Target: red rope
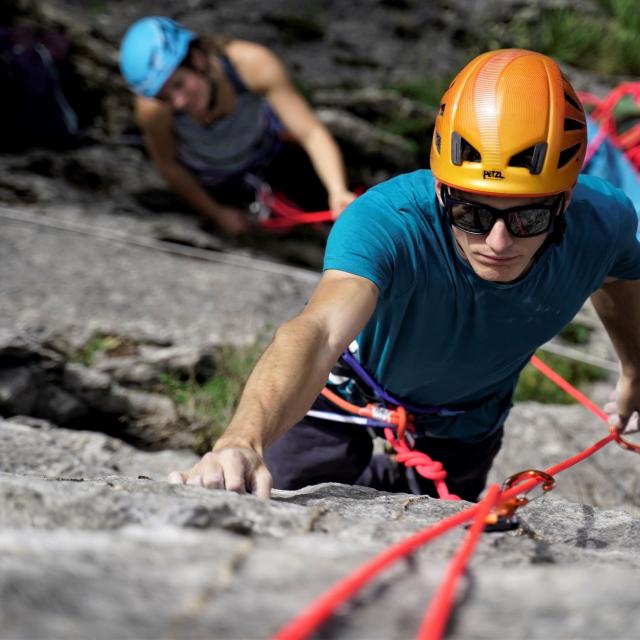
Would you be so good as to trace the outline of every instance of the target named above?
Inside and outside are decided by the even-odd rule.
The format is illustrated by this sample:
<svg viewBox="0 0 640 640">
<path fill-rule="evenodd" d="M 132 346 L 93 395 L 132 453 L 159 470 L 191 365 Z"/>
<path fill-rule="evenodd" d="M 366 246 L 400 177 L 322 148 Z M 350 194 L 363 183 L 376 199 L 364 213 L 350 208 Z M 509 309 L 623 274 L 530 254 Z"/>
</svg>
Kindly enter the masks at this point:
<svg viewBox="0 0 640 640">
<path fill-rule="evenodd" d="M 273 636 L 273 640 L 301 640 L 307 637 L 317 630 L 326 619 L 332 615 L 335 610 L 382 570 L 397 560 L 404 558 L 420 546 L 451 529 L 467 521 L 479 509 L 479 505 L 475 505 L 458 513 L 391 546 L 336 584 L 278 632 Z"/>
<path fill-rule="evenodd" d="M 404 407 L 398 407 L 394 410 L 384 410 L 385 415 L 383 419 L 391 425 L 396 425 L 398 435 L 396 438 L 391 427 L 384 430 L 385 436 L 397 455 L 397 460 L 406 466 L 414 468 L 423 477 L 433 481 L 440 499 L 460 500 L 459 496 L 450 493 L 445 482 L 447 474 L 441 462 L 435 461 L 425 453 L 411 449 L 405 440 L 405 429 L 414 427 Z M 376 416 L 377 407 L 371 404 L 364 407 L 359 406 L 349 402 L 337 394 L 325 387 L 320 393 L 335 405 L 350 413 L 361 416 L 379 419 L 383 416 Z"/>
<path fill-rule="evenodd" d="M 273 640 L 304 640 L 317 630 L 338 608 L 381 571 L 395 561 L 407 556 L 419 547 L 449 530 L 474 518 L 474 522 L 463 545 L 454 558 L 421 624 L 418 636 L 419 640 L 439 640 L 450 616 L 455 586 L 467 563 L 485 525 L 486 517 L 492 507 L 497 507 L 522 494 L 526 493 L 545 480 L 538 474 L 502 492 L 493 484 L 482 501 L 439 522 L 388 548 L 335 585 L 292 620 L 273 636 Z M 608 416 L 579 391 L 536 357 L 532 356 L 532 364 L 602 420 L 608 422 Z M 547 469 L 545 473 L 552 476 L 571 467 L 590 456 L 616 438 L 613 433 L 576 455 Z"/>
<path fill-rule="evenodd" d="M 473 552 L 486 525 L 486 520 L 491 510 L 497 503 L 500 493 L 500 486 L 496 484 L 490 486 L 475 515 L 473 523 L 464 541 L 455 557 L 451 561 L 446 573 L 424 617 L 417 634 L 417 640 L 438 640 L 443 635 L 450 612 L 451 606 L 455 593 L 455 587 L 467 564 Z"/>
<path fill-rule="evenodd" d="M 615 117 L 615 107 L 624 96 L 631 96 L 640 106 L 640 82 L 624 82 L 612 90 L 606 97 L 601 100 L 591 94 L 579 91 L 578 95 L 583 103 L 594 107 L 590 115 L 600 125 L 600 130 L 597 136 L 591 142 L 588 147 L 584 163 L 586 165 L 604 139 L 608 137 L 627 157 L 636 170 L 640 172 L 640 150 L 638 146 L 640 142 L 640 128 L 637 124 L 627 131 L 619 133 Z"/>
<path fill-rule="evenodd" d="M 608 423 L 608 415 L 587 397 L 537 357 L 533 355 L 530 360 L 531 364 L 563 390 L 604 422 Z"/>
<path fill-rule="evenodd" d="M 331 210 L 327 210 L 312 212 L 307 212 L 294 205 L 289 203 L 276 194 L 264 196 L 264 197 L 273 217 L 263 220 L 259 223 L 262 228 L 271 230 L 282 229 L 289 229 L 301 224 L 310 224 L 334 221 L 335 217 Z"/>
<path fill-rule="evenodd" d="M 314 224 L 334 221 L 334 217 L 332 211 L 319 211 L 321 212 L 303 213 L 294 216 L 290 216 L 278 218 L 270 218 L 260 222 L 261 228 L 269 230 L 284 229 L 288 229 L 303 224 Z"/>
<path fill-rule="evenodd" d="M 433 481 L 437 492 L 440 499 L 451 500 L 460 500 L 459 496 L 453 494 L 449 491 L 445 481 L 447 474 L 441 462 L 435 461 L 424 452 L 416 451 L 410 448 L 404 439 L 395 438 L 393 431 L 389 428 L 384 430 L 385 436 L 388 441 L 394 449 L 397 455 L 397 461 L 408 467 L 415 468 L 416 472 L 425 478 Z"/>
</svg>

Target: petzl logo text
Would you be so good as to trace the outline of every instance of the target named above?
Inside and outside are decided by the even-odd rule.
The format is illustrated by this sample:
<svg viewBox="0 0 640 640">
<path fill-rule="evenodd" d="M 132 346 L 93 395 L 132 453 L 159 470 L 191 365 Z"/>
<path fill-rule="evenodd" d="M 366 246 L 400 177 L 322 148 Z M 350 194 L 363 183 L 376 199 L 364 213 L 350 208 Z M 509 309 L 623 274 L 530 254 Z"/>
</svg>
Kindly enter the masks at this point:
<svg viewBox="0 0 640 640">
<path fill-rule="evenodd" d="M 497 170 L 483 170 L 483 179 L 504 179 L 504 176 L 503 176 L 501 171 Z"/>
</svg>

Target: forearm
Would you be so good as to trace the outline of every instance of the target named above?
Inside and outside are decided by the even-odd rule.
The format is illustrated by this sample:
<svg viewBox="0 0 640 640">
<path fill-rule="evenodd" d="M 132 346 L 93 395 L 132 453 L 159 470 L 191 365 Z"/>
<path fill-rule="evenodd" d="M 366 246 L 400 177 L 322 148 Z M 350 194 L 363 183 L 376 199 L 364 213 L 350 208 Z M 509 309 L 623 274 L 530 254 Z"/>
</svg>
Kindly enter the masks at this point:
<svg viewBox="0 0 640 640">
<path fill-rule="evenodd" d="M 640 379 L 640 280 L 615 280 L 607 283 L 591 297 L 592 303 L 604 325 L 620 360 L 623 375 L 632 380 Z"/>
<path fill-rule="evenodd" d="M 223 436 L 218 441 L 214 449 L 244 446 L 253 449 L 261 454 L 264 448 L 268 446 L 302 418 L 324 385 L 330 370 L 339 356 L 342 345 L 331 346 L 325 333 L 316 322 L 301 315 L 285 324 L 278 330 L 273 341 L 259 361 L 248 380 L 236 412 Z"/>
<path fill-rule="evenodd" d="M 219 222 L 220 216 L 220 204 L 213 198 L 209 194 L 192 173 L 177 163 L 173 163 L 159 168 L 160 173 L 176 193 L 184 200 L 202 215 L 210 219 L 214 222 Z"/>
<path fill-rule="evenodd" d="M 321 181 L 330 195 L 340 193 L 348 190 L 343 159 L 340 149 L 324 125 L 318 123 L 300 143 L 308 154 L 314 167 Z"/>
</svg>

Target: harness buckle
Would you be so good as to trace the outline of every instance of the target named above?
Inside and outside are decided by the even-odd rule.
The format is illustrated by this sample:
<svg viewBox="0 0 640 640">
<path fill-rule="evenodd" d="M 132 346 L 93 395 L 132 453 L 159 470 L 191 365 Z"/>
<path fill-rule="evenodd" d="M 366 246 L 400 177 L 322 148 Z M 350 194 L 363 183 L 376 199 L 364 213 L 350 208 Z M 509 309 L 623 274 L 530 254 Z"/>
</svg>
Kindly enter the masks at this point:
<svg viewBox="0 0 640 640">
<path fill-rule="evenodd" d="M 392 410 L 383 404 L 367 404 L 365 411 L 367 415 L 376 420 L 388 423 L 390 427 L 395 427 L 398 441 L 405 441 L 412 449 L 415 443 L 413 436 L 411 432 L 413 428 L 412 416 L 408 414 L 405 408 L 399 405 Z"/>
</svg>

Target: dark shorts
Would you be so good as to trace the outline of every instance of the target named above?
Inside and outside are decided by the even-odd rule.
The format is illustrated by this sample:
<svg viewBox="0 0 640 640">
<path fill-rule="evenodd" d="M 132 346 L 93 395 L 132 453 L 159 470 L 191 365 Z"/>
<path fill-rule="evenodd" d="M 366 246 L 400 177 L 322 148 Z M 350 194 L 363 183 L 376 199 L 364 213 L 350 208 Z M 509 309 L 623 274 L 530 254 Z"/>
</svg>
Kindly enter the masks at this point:
<svg viewBox="0 0 640 640">
<path fill-rule="evenodd" d="M 306 417 L 264 452 L 266 463 L 272 475 L 274 488 L 294 490 L 309 485 L 330 482 L 366 486 L 385 491 L 437 496 L 434 483 L 422 477 L 414 471 L 394 462 L 387 454 L 373 454 L 373 440 L 366 427 Z M 415 449 L 427 453 L 433 460 L 441 462 L 447 473 L 446 483 L 450 491 L 466 500 L 475 501 L 485 486 L 488 473 L 502 443 L 503 426 L 483 440 L 471 443 L 457 440 L 427 437 L 416 438 Z M 336 410 L 320 396 L 314 405 L 315 409 L 326 411 Z"/>
</svg>

